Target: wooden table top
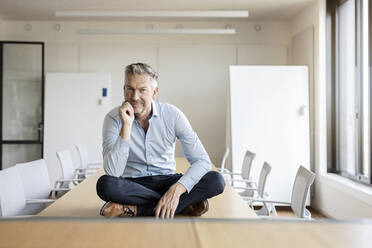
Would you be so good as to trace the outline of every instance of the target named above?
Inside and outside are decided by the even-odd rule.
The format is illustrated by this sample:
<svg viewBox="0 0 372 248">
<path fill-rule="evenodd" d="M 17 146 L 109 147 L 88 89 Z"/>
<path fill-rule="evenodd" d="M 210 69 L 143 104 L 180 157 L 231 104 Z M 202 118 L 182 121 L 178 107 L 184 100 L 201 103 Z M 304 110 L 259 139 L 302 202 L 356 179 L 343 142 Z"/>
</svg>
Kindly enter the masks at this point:
<svg viewBox="0 0 372 248">
<path fill-rule="evenodd" d="M 89 219 L 82 220 L 75 218 L 72 220 L 42 218 L 42 220 L 22 220 L 0 221 L 0 247 L 39 247 L 60 247 L 77 248 L 108 247 L 112 248 L 117 247 L 167 247 L 172 248 L 177 247 L 181 244 L 186 244 L 189 248 L 197 247 L 197 241 L 191 221 L 191 219 L 178 222 L 172 221 L 173 222 L 156 221 L 153 218 L 152 221 L 127 221 L 122 218 L 111 220 L 103 218 Z"/>
<path fill-rule="evenodd" d="M 295 221 L 291 222 L 275 221 L 268 221 L 221 221 L 209 222 L 197 221 L 195 224 L 195 231 L 198 235 L 198 240 L 200 243 L 200 247 L 211 247 L 216 248 L 221 247 L 266 247 L 285 248 L 289 247 L 312 248 L 325 247 L 323 248 L 335 247 L 339 248 L 348 247 L 353 248 L 372 247 L 372 222 L 367 223 L 355 222 L 331 222 L 327 221 L 323 222 L 301 222 Z"/>
<path fill-rule="evenodd" d="M 40 217 L 30 219 L 0 220 L 0 247 L 90 247 L 147 247 L 185 247 L 189 248 L 220 247 L 252 248 L 257 247 L 281 247 L 285 248 L 290 247 L 312 248 L 317 247 L 334 248 L 370 248 L 372 244 L 372 221 L 366 222 L 292 222 L 266 221 L 255 219 L 213 219 L 191 218 L 167 220 L 158 220 L 151 218 L 118 218 L 114 219 L 98 218 L 71 218 Z"/>
<path fill-rule="evenodd" d="M 79 184 L 78 186 L 64 195 L 37 215 L 42 216 L 71 217 L 102 217 L 99 215 L 99 211 L 104 202 L 96 195 L 96 183 L 99 177 L 104 174 L 103 169 L 92 175 Z M 235 219 L 250 218 L 257 218 L 257 216 L 253 210 L 249 207 L 233 189 L 230 185 L 227 184 L 223 193 L 209 200 L 209 211 L 204 215 L 198 218 L 231 218 Z M 187 169 L 189 165 L 188 161 L 184 158 L 176 158 L 177 172 L 184 173 Z"/>
</svg>

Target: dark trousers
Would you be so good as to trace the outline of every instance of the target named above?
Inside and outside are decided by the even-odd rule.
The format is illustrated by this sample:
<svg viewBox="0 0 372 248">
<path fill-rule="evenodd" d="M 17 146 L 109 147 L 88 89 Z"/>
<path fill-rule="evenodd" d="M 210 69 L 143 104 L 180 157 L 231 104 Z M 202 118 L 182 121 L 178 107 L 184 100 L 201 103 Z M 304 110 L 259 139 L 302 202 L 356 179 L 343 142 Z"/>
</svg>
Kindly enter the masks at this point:
<svg viewBox="0 0 372 248">
<path fill-rule="evenodd" d="M 97 182 L 97 193 L 100 198 L 105 201 L 109 201 L 121 204 L 137 206 L 137 216 L 154 216 L 155 212 L 154 209 L 162 196 L 166 193 L 169 188 L 181 178 L 182 174 L 174 174 L 170 175 L 165 175 L 151 176 L 136 178 L 129 178 L 115 177 L 107 175 L 101 176 Z M 189 193 L 185 193 L 181 195 L 175 214 L 180 213 L 185 207 L 202 201 L 215 196 L 223 192 L 225 185 L 224 180 L 220 173 L 214 171 L 210 171 L 205 174 Z"/>
</svg>

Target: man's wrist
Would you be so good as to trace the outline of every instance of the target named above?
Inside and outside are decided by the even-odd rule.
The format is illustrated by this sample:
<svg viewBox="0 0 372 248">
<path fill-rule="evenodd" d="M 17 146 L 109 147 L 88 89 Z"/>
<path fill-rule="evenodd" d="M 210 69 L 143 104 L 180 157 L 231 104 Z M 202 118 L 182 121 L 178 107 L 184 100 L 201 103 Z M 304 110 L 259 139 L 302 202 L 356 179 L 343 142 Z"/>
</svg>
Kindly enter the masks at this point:
<svg viewBox="0 0 372 248">
<path fill-rule="evenodd" d="M 124 140 L 128 142 L 130 138 L 131 130 L 132 125 L 130 124 L 125 123 L 124 125 L 123 123 L 121 130 L 120 135 Z"/>
<path fill-rule="evenodd" d="M 176 194 L 178 194 L 180 196 L 187 191 L 186 189 L 181 183 L 177 182 L 176 184 L 175 182 L 175 188 Z"/>
</svg>

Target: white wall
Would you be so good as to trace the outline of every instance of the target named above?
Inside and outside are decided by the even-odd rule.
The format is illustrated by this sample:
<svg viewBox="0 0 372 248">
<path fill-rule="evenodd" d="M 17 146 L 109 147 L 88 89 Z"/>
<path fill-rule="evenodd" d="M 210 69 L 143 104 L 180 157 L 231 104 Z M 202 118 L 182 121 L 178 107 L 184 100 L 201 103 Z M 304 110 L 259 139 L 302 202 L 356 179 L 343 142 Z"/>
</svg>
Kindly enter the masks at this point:
<svg viewBox="0 0 372 248">
<path fill-rule="evenodd" d="M 372 190 L 369 186 L 364 186 L 338 176 L 327 174 L 327 142 L 326 119 L 326 76 L 325 31 L 325 17 L 326 11 L 325 4 L 325 0 L 320 0 L 305 9 L 291 20 L 291 37 L 293 38 L 309 29 L 314 29 L 314 69 L 313 67 L 314 114 L 315 118 L 314 123 L 314 153 L 313 162 L 315 171 L 317 175 L 315 182 L 314 196 L 312 205 L 324 214 L 330 217 L 343 219 L 348 218 L 359 218 L 372 217 Z M 300 55 L 304 58 L 309 57 L 305 50 L 301 55 L 296 54 L 297 60 Z"/>
<path fill-rule="evenodd" d="M 1 18 L 0 20 L 0 40 L 4 40 L 5 38 L 4 22 Z"/>
<path fill-rule="evenodd" d="M 248 64 L 257 61 L 262 64 L 287 64 L 287 52 L 290 39 L 290 26 L 288 22 L 261 22 L 262 30 L 258 33 L 254 28 L 255 22 L 231 22 L 230 25 L 237 29 L 237 35 L 88 35 L 79 35 L 75 33 L 78 28 L 94 27 L 98 28 L 133 27 L 144 28 L 147 23 L 91 22 L 62 22 L 62 31 L 58 32 L 54 30 L 54 22 L 29 22 L 33 27 L 31 31 L 24 31 L 24 25 L 28 22 L 6 22 L 5 28 L 7 39 L 12 40 L 39 41 L 45 41 L 46 45 L 45 60 L 46 72 L 110 72 L 112 77 L 113 106 L 121 103 L 123 96 L 122 87 L 124 76 L 123 70 L 125 65 L 134 62 L 143 61 L 148 63 L 160 72 L 160 81 L 159 100 L 170 102 L 183 110 L 201 139 L 213 162 L 219 167 L 225 148 L 226 140 L 226 119 L 228 80 L 228 66 L 232 64 Z M 202 28 L 209 27 L 222 28 L 227 24 L 222 22 L 183 22 L 184 28 Z M 175 27 L 177 23 L 158 22 L 153 24 L 155 28 Z M 177 147 L 176 156 L 182 155 L 181 150 Z"/>
</svg>

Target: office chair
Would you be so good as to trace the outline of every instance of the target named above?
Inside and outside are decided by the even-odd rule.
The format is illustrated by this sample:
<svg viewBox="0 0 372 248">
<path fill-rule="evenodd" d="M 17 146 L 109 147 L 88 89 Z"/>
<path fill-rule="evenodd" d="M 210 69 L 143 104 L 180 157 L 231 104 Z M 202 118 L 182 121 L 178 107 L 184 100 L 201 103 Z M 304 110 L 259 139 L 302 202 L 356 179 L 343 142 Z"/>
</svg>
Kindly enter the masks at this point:
<svg viewBox="0 0 372 248">
<path fill-rule="evenodd" d="M 70 182 L 74 185 L 78 185 L 77 184 L 84 180 L 86 174 L 74 169 L 73 162 L 71 156 L 71 154 L 69 150 L 62 150 L 64 151 L 59 151 L 56 153 L 58 160 L 59 158 L 60 165 L 62 169 L 62 178 L 56 181 L 56 183 L 55 187 L 58 188 L 71 188 Z"/>
<path fill-rule="evenodd" d="M 13 166 L 0 171 L 0 213 L 2 217 L 9 217 L 13 216 L 24 217 L 29 217 L 27 216 L 19 216 L 24 210 L 26 206 L 32 204 L 48 203 L 52 203 L 56 200 L 48 199 L 26 199 L 26 195 L 24 191 L 24 188 L 21 176 L 16 166 Z"/>
<path fill-rule="evenodd" d="M 89 159 L 89 155 L 88 150 L 85 144 L 79 144 L 75 146 L 79 154 L 80 160 L 80 166 L 78 169 L 79 172 L 82 172 L 86 174 L 87 176 L 92 174 L 99 169 L 103 167 L 103 163 L 90 163 Z"/>
<path fill-rule="evenodd" d="M 53 199 L 57 197 L 58 193 L 65 193 L 69 191 L 69 188 L 52 188 L 51 185 L 46 163 L 44 159 L 39 159 L 41 160 L 37 160 L 29 162 L 16 164 L 22 180 L 26 197 L 26 199 L 47 199 L 50 195 Z"/>
<path fill-rule="evenodd" d="M 272 169 L 271 165 L 266 162 L 265 161 L 261 169 L 258 182 L 258 187 L 235 187 L 233 188 L 239 189 L 243 189 L 244 191 L 239 193 L 246 202 L 249 203 L 251 208 L 253 209 L 253 200 L 251 199 L 270 199 L 269 195 L 265 190 L 267 179 L 268 176 Z M 256 214 L 259 215 L 269 215 L 271 211 L 272 213 L 273 211 L 276 215 L 276 210 L 274 204 L 264 202 L 262 206 L 259 210 L 255 210 Z M 251 192 L 254 192 L 253 196 L 251 196 Z M 246 197 L 250 198 L 248 199 L 250 200 L 246 200 Z"/>
<path fill-rule="evenodd" d="M 315 179 L 315 174 L 309 170 L 302 166 L 300 166 L 297 172 L 293 186 L 291 198 L 291 202 L 278 201 L 274 200 L 253 198 L 246 197 L 243 199 L 253 202 L 259 202 L 277 204 L 281 204 L 290 205 L 292 210 L 298 218 L 306 220 L 311 220 L 311 214 L 306 208 L 306 199 L 308 195 L 311 186 Z M 278 216 L 267 216 L 263 218 L 267 218 L 276 217 Z M 293 219 L 291 218 L 284 218 L 287 219 Z"/>
</svg>

